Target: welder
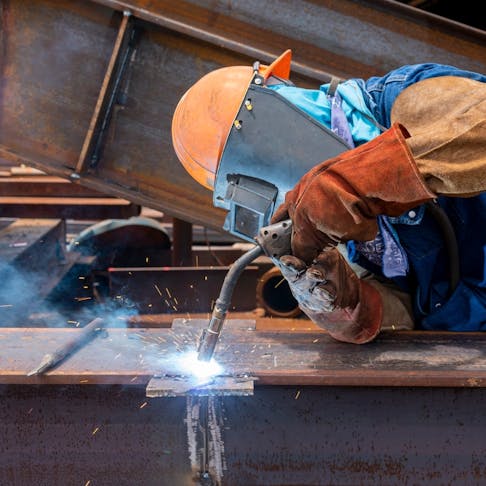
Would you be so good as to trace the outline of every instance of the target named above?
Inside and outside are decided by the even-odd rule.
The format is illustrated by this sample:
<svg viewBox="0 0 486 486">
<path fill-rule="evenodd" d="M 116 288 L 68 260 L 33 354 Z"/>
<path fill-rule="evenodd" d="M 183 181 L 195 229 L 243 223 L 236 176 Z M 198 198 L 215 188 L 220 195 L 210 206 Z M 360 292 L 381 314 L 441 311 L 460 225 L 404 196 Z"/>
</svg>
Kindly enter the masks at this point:
<svg viewBox="0 0 486 486">
<path fill-rule="evenodd" d="M 291 250 L 276 261 L 302 311 L 337 340 L 359 344 L 372 341 L 382 329 L 421 329 L 478 331 L 486 328 L 486 76 L 452 66 L 430 63 L 402 66 L 382 76 L 330 81 L 313 90 L 297 87 L 290 80 L 291 51 L 287 51 L 269 65 L 223 67 L 204 76 L 185 93 L 175 110 L 172 127 L 174 148 L 181 163 L 195 180 L 215 192 L 214 203 L 227 209 L 236 208 L 224 227 L 242 237 L 252 236 L 256 227 L 288 219 L 292 221 Z M 257 137 L 234 136 L 237 131 L 243 134 L 242 110 L 253 116 L 254 96 L 270 92 L 262 104 L 268 112 L 266 123 L 258 127 Z M 452 286 L 450 246 L 433 210 L 434 205 L 446 215 L 457 252 Z M 325 143 L 340 139 L 342 145 L 323 151 L 316 160 L 314 141 L 306 133 L 320 125 Z M 305 155 L 294 163 L 301 171 L 289 171 L 287 162 L 280 167 L 280 160 L 293 153 L 297 144 Z M 296 119 L 284 134 L 276 127 L 287 115 Z M 235 205 L 235 180 L 233 173 L 245 172 Z M 265 182 L 277 188 L 274 196 L 266 196 Z M 245 197 L 254 205 L 248 211 Z M 280 111 L 270 111 L 277 103 Z M 237 156 L 244 151 L 244 161 Z"/>
</svg>

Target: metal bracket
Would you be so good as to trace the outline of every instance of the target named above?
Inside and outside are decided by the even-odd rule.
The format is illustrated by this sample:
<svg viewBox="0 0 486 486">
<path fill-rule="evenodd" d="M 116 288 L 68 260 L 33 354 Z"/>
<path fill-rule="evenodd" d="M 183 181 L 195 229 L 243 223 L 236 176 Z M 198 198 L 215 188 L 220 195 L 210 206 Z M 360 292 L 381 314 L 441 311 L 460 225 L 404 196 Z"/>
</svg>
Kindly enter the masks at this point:
<svg viewBox="0 0 486 486">
<path fill-rule="evenodd" d="M 123 16 L 105 76 L 102 83 L 98 98 L 75 170 L 71 176 L 72 180 L 79 179 L 80 175 L 86 170 L 86 165 L 93 169 L 97 165 L 101 157 L 106 134 L 111 120 L 114 104 L 122 102 L 120 90 L 126 69 L 130 62 L 138 37 L 138 29 L 135 29 L 130 12 L 124 11 Z"/>
<path fill-rule="evenodd" d="M 153 377 L 149 382 L 146 388 L 146 396 L 151 398 L 158 397 L 171 397 L 192 395 L 195 396 L 251 396 L 254 392 L 254 382 L 257 378 L 245 375 L 238 376 L 220 376 L 203 379 L 193 377 L 171 376 Z"/>
</svg>

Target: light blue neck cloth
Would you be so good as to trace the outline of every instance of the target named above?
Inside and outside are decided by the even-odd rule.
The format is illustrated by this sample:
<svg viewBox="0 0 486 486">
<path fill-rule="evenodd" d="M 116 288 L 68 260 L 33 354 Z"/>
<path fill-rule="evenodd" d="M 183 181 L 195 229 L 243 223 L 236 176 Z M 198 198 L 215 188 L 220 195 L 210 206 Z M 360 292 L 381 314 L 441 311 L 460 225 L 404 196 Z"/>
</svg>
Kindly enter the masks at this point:
<svg viewBox="0 0 486 486">
<path fill-rule="evenodd" d="M 349 125 L 354 143 L 357 146 L 374 138 L 380 134 L 380 129 L 371 121 L 374 119 L 372 114 L 365 104 L 362 92 L 358 84 L 355 80 L 347 80 L 338 85 L 336 91 L 339 95 L 342 101 L 341 106 Z M 319 90 L 306 89 L 282 84 L 276 84 L 268 87 L 278 92 L 282 96 L 321 123 L 331 129 L 331 109 L 332 99 L 327 94 L 329 88 L 329 84 L 321 85 Z"/>
</svg>

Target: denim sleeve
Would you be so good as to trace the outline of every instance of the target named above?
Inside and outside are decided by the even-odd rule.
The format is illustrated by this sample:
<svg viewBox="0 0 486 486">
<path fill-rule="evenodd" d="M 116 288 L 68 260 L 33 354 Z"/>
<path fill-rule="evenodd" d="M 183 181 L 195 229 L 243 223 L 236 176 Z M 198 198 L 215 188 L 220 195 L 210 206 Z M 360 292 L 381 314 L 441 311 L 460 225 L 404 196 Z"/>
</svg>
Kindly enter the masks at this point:
<svg viewBox="0 0 486 486">
<path fill-rule="evenodd" d="M 409 86 L 422 80 L 434 77 L 445 76 L 455 76 L 468 78 L 482 82 L 486 82 L 486 75 L 460 69 L 452 66 L 432 63 L 426 63 L 422 64 L 408 65 L 396 69 L 381 77 L 372 77 L 361 83 L 360 87 L 364 90 L 365 99 L 370 110 L 378 122 L 386 128 L 390 127 L 390 115 L 393 104 L 398 95 Z"/>
</svg>

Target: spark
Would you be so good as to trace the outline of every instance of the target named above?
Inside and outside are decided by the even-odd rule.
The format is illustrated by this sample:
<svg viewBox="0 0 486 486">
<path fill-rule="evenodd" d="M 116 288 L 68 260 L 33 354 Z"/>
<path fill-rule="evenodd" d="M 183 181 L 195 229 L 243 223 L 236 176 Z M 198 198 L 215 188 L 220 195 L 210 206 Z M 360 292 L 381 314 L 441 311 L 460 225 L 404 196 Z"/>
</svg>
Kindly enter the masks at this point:
<svg viewBox="0 0 486 486">
<path fill-rule="evenodd" d="M 171 294 L 168 288 L 166 287 L 165 289 L 170 299 L 171 298 L 172 298 Z"/>
<path fill-rule="evenodd" d="M 300 390 L 296 393 L 295 398 L 296 401 L 299 397 L 301 392 L 301 391 Z"/>
<path fill-rule="evenodd" d="M 213 358 L 208 362 L 198 360 L 198 353 L 195 351 L 191 351 L 183 354 L 176 359 L 176 364 L 183 372 L 188 373 L 199 378 L 204 378 L 219 375 L 223 370 L 222 366 Z"/>
<path fill-rule="evenodd" d="M 89 486 L 91 484 L 91 480 L 88 480 L 85 484 L 85 486 Z"/>
<path fill-rule="evenodd" d="M 155 283 L 154 286 L 159 295 L 162 296 L 162 294 L 159 288 Z"/>
<path fill-rule="evenodd" d="M 319 340 L 320 339 L 317 339 L 313 340 L 313 343 L 317 343 Z"/>
<path fill-rule="evenodd" d="M 145 402 L 141 404 L 139 408 L 141 409 L 145 407 L 146 405 L 147 407 L 148 402 Z"/>
<path fill-rule="evenodd" d="M 100 429 L 100 427 L 97 427 L 93 430 L 92 435 L 93 437 Z"/>
<path fill-rule="evenodd" d="M 4 308 L 13 307 L 13 305 L 11 304 L 2 304 L 1 303 L 0 308 Z"/>
</svg>

